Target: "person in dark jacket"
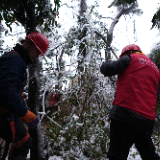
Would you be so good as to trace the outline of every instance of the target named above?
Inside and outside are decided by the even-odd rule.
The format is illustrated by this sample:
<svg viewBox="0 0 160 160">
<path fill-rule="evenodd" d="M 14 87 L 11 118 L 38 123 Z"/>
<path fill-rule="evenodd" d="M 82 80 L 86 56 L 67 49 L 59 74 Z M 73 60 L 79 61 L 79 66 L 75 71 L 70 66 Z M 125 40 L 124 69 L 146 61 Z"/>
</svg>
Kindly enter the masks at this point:
<svg viewBox="0 0 160 160">
<path fill-rule="evenodd" d="M 42 54 L 44 55 L 48 48 L 49 44 L 48 40 L 44 34 L 38 33 L 32 33 L 27 36 L 22 45 L 17 43 L 11 52 L 6 53 L 0 57 L 0 138 L 3 138 L 7 142 L 11 142 L 12 144 L 9 159 L 12 160 L 25 160 L 28 153 L 29 149 L 32 145 L 32 140 L 23 123 L 24 121 L 28 126 L 28 128 L 32 129 L 38 124 L 39 120 L 35 114 L 29 110 L 23 102 L 21 98 L 21 93 L 23 89 L 24 84 L 26 81 L 26 70 L 28 65 Z"/>
<path fill-rule="evenodd" d="M 110 145 L 109 150 L 107 155 L 110 160 L 127 160 L 130 148 L 134 143 L 143 160 L 160 160 L 160 157 L 155 152 L 155 148 L 152 141 L 151 137 L 153 130 L 156 115 L 155 110 L 157 98 L 157 94 L 160 77 L 159 71 L 157 67 L 146 55 L 142 53 L 140 47 L 134 44 L 130 44 L 123 48 L 119 59 L 115 61 L 107 60 L 101 65 L 100 69 L 101 73 L 105 76 L 109 76 L 118 75 L 115 97 L 112 108 L 109 115 L 109 119 L 111 120 L 110 127 Z"/>
</svg>

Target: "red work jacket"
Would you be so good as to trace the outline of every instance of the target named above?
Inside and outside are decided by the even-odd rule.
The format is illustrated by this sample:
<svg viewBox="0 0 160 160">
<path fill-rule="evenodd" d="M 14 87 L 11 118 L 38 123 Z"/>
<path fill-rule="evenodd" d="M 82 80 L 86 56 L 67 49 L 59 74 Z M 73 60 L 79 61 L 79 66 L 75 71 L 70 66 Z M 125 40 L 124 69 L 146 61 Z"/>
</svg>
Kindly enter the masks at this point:
<svg viewBox="0 0 160 160">
<path fill-rule="evenodd" d="M 155 116 L 156 116 L 155 110 L 157 98 L 158 84 L 159 84 L 160 76 L 159 71 L 156 65 L 146 56 L 142 54 L 139 54 L 135 53 L 131 55 L 131 59 L 130 63 L 126 69 L 122 73 L 118 75 L 117 85 L 116 90 L 114 103 L 112 104 L 127 108 L 141 115 L 146 118 L 150 119 L 151 120 L 155 120 Z"/>
</svg>

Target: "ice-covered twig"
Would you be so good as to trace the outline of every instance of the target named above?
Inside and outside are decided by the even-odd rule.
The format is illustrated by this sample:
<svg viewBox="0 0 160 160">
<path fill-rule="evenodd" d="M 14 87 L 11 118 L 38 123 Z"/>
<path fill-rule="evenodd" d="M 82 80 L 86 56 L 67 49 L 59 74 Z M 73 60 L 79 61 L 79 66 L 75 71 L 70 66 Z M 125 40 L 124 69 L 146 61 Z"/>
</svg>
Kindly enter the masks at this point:
<svg viewBox="0 0 160 160">
<path fill-rule="evenodd" d="M 47 116 L 47 118 L 53 122 L 55 124 L 61 128 L 63 127 L 60 125 L 52 119 L 51 118 Z"/>
<path fill-rule="evenodd" d="M 101 37 L 104 41 L 110 48 L 115 57 L 118 59 L 118 56 L 117 56 L 112 48 L 108 42 L 103 35 L 96 31 L 95 32 L 96 34 Z"/>
<path fill-rule="evenodd" d="M 69 8 L 73 8 L 73 6 L 70 6 L 66 3 L 65 3 L 61 5 L 61 7 L 65 5 Z"/>
</svg>

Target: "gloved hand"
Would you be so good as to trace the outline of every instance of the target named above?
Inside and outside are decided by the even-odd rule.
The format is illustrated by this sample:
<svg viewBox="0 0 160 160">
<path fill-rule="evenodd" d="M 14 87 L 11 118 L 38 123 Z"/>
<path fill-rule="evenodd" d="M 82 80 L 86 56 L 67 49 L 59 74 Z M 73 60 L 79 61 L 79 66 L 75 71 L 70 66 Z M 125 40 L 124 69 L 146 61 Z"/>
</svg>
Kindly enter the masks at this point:
<svg viewBox="0 0 160 160">
<path fill-rule="evenodd" d="M 39 120 L 34 113 L 29 110 L 28 110 L 25 116 L 21 117 L 22 120 L 27 124 L 30 129 L 33 129 L 39 122 Z"/>
</svg>

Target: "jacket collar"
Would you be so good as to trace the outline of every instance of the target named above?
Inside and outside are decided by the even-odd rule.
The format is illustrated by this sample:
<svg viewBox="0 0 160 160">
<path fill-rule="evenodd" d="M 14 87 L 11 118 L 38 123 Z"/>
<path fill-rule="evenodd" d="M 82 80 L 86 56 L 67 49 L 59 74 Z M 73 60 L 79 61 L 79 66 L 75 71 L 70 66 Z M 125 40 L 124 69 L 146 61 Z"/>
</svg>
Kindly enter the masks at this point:
<svg viewBox="0 0 160 160">
<path fill-rule="evenodd" d="M 17 43 L 15 47 L 13 47 L 14 51 L 18 52 L 20 56 L 24 61 L 26 65 L 28 65 L 32 63 L 32 62 L 27 52 L 21 45 Z"/>
</svg>

